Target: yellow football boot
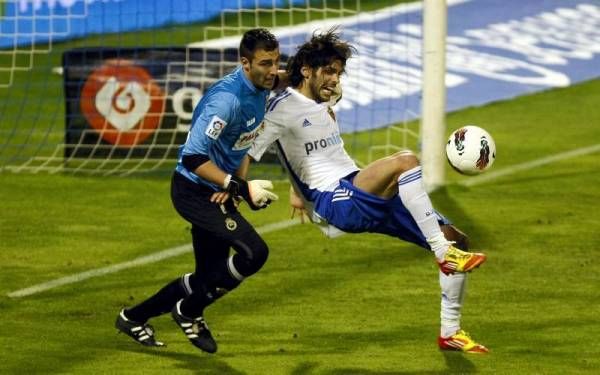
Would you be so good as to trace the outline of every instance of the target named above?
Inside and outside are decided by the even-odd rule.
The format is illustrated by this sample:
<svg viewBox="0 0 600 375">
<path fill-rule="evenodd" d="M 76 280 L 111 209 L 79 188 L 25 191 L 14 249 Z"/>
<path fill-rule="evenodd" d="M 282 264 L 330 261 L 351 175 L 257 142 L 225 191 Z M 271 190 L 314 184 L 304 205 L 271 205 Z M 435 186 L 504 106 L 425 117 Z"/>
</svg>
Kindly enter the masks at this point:
<svg viewBox="0 0 600 375">
<path fill-rule="evenodd" d="M 484 354 L 489 352 L 489 349 L 482 345 L 474 341 L 469 335 L 469 334 L 462 330 L 459 330 L 453 335 L 449 337 L 438 337 L 438 345 L 441 350 L 456 351 L 460 351 L 465 353 L 480 354 Z"/>
<path fill-rule="evenodd" d="M 450 246 L 442 261 L 437 261 L 441 271 L 442 272 L 447 275 L 455 273 L 463 273 L 472 271 L 475 268 L 480 266 L 486 259 L 486 255 L 482 253 L 474 253 L 466 252 L 452 246 Z"/>
</svg>

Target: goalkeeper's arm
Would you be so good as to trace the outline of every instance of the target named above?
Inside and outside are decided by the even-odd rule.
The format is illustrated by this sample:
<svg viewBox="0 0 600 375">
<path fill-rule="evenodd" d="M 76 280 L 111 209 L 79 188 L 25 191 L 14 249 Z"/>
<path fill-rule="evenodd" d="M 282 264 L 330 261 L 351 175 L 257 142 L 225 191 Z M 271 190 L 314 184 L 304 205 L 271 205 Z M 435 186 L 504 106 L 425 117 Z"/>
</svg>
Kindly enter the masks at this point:
<svg viewBox="0 0 600 375">
<path fill-rule="evenodd" d="M 223 188 L 224 192 L 215 194 L 222 194 L 227 193 L 232 197 L 240 197 L 244 199 L 253 210 L 267 207 L 272 201 L 279 199 L 277 195 L 270 191 L 274 188 L 270 180 L 257 180 L 247 181 L 241 177 L 228 174 L 222 170 L 205 155 L 187 155 L 183 157 L 183 164 L 189 170 L 193 170 L 195 174 L 215 184 L 219 185 Z M 245 160 L 238 173 L 245 174 L 248 167 L 247 160 Z M 217 203 L 224 203 L 226 197 L 220 196 L 214 201 Z"/>
</svg>

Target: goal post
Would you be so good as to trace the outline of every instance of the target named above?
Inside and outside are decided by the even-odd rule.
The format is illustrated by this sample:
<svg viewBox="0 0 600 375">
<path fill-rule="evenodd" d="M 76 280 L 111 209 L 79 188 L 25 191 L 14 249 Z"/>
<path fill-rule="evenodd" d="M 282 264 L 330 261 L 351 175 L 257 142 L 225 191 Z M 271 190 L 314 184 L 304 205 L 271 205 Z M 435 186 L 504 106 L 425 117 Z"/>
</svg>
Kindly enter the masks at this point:
<svg viewBox="0 0 600 375">
<path fill-rule="evenodd" d="M 444 147 L 446 130 L 445 115 L 446 110 L 445 63 L 445 45 L 447 30 L 447 7 L 446 0 L 424 0 L 423 19 L 423 80 L 420 140 L 421 148 L 421 160 L 425 185 L 430 192 L 444 185 L 445 175 L 445 154 Z"/>
<path fill-rule="evenodd" d="M 0 57 L 7 84 L 0 86 L 0 172 L 58 173 L 118 175 L 172 171 L 179 144 L 185 139 L 194 107 L 207 87 L 237 64 L 236 48 L 241 34 L 248 29 L 259 26 L 272 29 L 280 39 L 282 50 L 288 57 L 312 32 L 339 25 L 342 36 L 358 48 L 358 55 L 348 61 L 347 74 L 343 77 L 344 99 L 335 107 L 347 150 L 360 167 L 403 148 L 420 152 L 426 184 L 431 190 L 443 184 L 445 163 L 443 144 L 445 132 L 444 41 L 446 34 L 446 0 L 370 2 L 358 0 L 213 0 L 208 8 L 193 0 L 182 0 L 163 13 L 166 2 L 159 0 L 124 0 L 103 2 L 88 0 L 41 2 L 9 0 L 8 13 L 1 16 Z M 26 62 L 12 57 L 22 51 L 34 51 Z M 213 18 L 190 22 L 212 9 Z M 112 30 L 121 20 L 123 30 Z M 26 25 L 36 33 L 24 32 Z"/>
</svg>

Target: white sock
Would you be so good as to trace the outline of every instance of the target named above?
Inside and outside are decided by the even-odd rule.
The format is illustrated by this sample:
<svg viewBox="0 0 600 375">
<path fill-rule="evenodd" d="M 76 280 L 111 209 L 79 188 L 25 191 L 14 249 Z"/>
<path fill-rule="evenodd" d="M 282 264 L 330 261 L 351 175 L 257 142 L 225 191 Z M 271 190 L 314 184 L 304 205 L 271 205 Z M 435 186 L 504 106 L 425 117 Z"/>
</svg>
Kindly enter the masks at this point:
<svg viewBox="0 0 600 375">
<path fill-rule="evenodd" d="M 421 166 L 417 166 L 401 174 L 398 179 L 398 193 L 401 200 L 411 214 L 432 250 L 435 254 L 437 259 L 442 260 L 449 246 L 450 242 L 446 240 L 441 230 L 438 222 L 438 218 L 434 210 L 430 199 L 425 189 L 422 177 Z"/>
<path fill-rule="evenodd" d="M 441 304 L 441 311 L 440 315 L 441 319 L 441 324 L 440 335 L 443 337 L 448 337 L 454 335 L 460 328 L 461 310 L 466 292 L 466 274 L 462 273 L 457 273 L 450 275 L 446 275 L 439 271 L 439 280 L 442 293 Z"/>
</svg>

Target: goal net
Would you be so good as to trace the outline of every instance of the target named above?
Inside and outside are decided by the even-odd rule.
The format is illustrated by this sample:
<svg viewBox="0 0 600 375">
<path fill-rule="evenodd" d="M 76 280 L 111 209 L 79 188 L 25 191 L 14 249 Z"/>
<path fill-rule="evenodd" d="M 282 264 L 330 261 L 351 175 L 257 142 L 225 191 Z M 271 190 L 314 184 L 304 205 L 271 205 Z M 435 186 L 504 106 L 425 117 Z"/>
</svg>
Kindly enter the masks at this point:
<svg viewBox="0 0 600 375">
<path fill-rule="evenodd" d="M 173 170 L 178 145 L 185 140 L 194 108 L 205 89 L 238 64 L 237 47 L 241 34 L 252 27 L 270 28 L 280 40 L 282 53 L 288 56 L 315 31 L 339 25 L 342 36 L 358 47 L 358 56 L 348 61 L 348 75 L 342 78 L 345 98 L 335 107 L 348 151 L 362 165 L 402 148 L 419 149 L 419 116 L 421 105 L 421 3 L 402 5 L 403 1 L 368 2 L 357 0 L 216 0 L 212 1 L 62 0 L 0 0 L 0 172 L 112 174 L 123 175 Z"/>
</svg>

